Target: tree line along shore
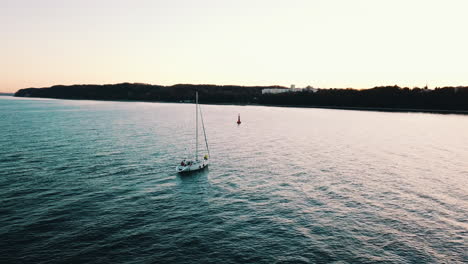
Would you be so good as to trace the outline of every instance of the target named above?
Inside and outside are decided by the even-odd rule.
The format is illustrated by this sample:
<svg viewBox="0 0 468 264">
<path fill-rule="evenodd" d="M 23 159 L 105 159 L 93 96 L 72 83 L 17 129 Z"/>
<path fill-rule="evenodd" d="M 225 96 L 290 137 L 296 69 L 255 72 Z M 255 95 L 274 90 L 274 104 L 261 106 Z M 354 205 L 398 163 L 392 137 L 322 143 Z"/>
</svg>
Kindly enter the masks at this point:
<svg viewBox="0 0 468 264">
<path fill-rule="evenodd" d="M 192 102 L 196 91 L 198 90 L 201 103 L 224 104 L 251 104 L 281 106 L 320 107 L 330 108 L 408 111 L 452 112 L 468 113 L 468 87 L 444 87 L 432 89 L 422 88 L 402 88 L 398 86 L 383 86 L 366 89 L 307 89 L 297 91 L 298 89 L 280 93 L 261 93 L 265 89 L 288 89 L 281 86 L 259 86 L 211 85 L 178 84 L 171 86 L 166 86 L 135 83 L 121 83 L 119 84 L 95 85 L 59 85 L 43 88 L 28 88 L 17 91 L 14 96 L 21 97 L 33 97 L 67 99 L 108 100 L 152 101 L 167 102 Z"/>
</svg>

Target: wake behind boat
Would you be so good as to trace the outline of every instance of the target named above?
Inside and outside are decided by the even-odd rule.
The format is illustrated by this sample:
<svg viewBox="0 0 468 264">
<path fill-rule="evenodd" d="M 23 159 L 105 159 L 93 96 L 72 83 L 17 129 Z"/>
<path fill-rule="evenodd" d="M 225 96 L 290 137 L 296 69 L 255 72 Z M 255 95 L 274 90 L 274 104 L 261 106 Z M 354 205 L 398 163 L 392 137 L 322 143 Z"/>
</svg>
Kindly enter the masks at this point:
<svg viewBox="0 0 468 264">
<path fill-rule="evenodd" d="M 196 137 L 195 156 L 193 160 L 189 160 L 185 159 L 175 168 L 178 173 L 187 172 L 201 170 L 208 166 L 209 162 L 209 150 L 205 130 L 203 117 L 201 109 L 198 104 L 198 92 L 196 92 Z M 207 154 L 205 154 L 202 160 L 199 159 L 198 142 L 198 117 L 200 113 L 202 125 L 205 142 Z"/>
</svg>

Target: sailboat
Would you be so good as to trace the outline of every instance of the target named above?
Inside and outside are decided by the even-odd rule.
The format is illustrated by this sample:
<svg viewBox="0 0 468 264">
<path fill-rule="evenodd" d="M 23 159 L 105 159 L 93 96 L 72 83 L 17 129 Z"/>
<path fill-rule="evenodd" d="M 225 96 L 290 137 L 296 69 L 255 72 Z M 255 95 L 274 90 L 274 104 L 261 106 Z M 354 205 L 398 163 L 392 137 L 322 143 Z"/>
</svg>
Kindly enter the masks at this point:
<svg viewBox="0 0 468 264">
<path fill-rule="evenodd" d="M 209 151 L 206 134 L 204 124 L 203 117 L 201 109 L 198 104 L 198 92 L 196 92 L 196 132 L 196 137 L 195 156 L 193 160 L 184 159 L 177 167 L 176 165 L 176 170 L 178 173 L 195 171 L 204 169 L 208 166 L 209 162 Z M 198 120 L 199 114 L 200 114 L 203 131 L 205 143 L 207 154 L 203 155 L 203 159 L 199 159 L 199 148 L 198 137 Z"/>
</svg>

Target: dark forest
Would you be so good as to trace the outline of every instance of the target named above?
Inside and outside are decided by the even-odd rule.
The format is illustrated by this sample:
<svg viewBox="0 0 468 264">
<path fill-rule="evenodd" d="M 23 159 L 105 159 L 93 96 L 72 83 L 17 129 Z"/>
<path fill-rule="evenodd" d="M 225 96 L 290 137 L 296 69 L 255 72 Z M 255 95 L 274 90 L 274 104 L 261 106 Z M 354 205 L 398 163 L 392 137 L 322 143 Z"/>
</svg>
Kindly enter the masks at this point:
<svg viewBox="0 0 468 264">
<path fill-rule="evenodd" d="M 145 101 L 174 102 L 193 102 L 195 90 L 199 92 L 200 103 L 241 104 L 252 104 L 286 106 L 327 107 L 334 107 L 398 109 L 468 111 L 468 87 L 445 87 L 432 89 L 422 88 L 403 88 L 396 86 L 384 86 L 367 89 L 319 89 L 314 91 L 308 90 L 275 94 L 262 94 L 262 89 L 273 88 L 285 88 L 280 86 L 243 86 L 227 85 L 223 86 L 213 85 L 203 85 L 181 84 L 167 86 L 133 83 L 123 83 L 119 84 L 99 85 L 72 85 L 68 86 L 60 85 L 44 88 L 32 88 L 22 89 L 14 94 L 19 97 L 35 97 L 69 99 L 116 100 Z"/>
</svg>

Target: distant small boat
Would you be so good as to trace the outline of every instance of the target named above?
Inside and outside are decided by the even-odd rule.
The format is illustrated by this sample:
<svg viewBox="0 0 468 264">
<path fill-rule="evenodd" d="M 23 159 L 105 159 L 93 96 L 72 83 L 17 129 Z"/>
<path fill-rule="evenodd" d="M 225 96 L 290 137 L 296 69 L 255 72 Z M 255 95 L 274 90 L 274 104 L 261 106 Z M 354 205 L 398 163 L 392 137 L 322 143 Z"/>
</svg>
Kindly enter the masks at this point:
<svg viewBox="0 0 468 264">
<path fill-rule="evenodd" d="M 201 109 L 198 105 L 198 92 L 196 92 L 196 145 L 195 158 L 192 160 L 188 159 L 190 160 L 184 159 L 177 167 L 176 165 L 176 170 L 178 173 L 195 171 L 204 169 L 204 168 L 208 166 L 209 162 L 209 150 L 206 135 L 204 124 L 203 117 L 201 110 Z M 202 160 L 199 159 L 198 142 L 198 117 L 200 112 L 200 114 L 203 131 L 207 153 L 208 154 L 205 154 Z"/>
<path fill-rule="evenodd" d="M 239 126 L 241 124 L 240 115 L 239 113 L 237 123 Z"/>
</svg>

